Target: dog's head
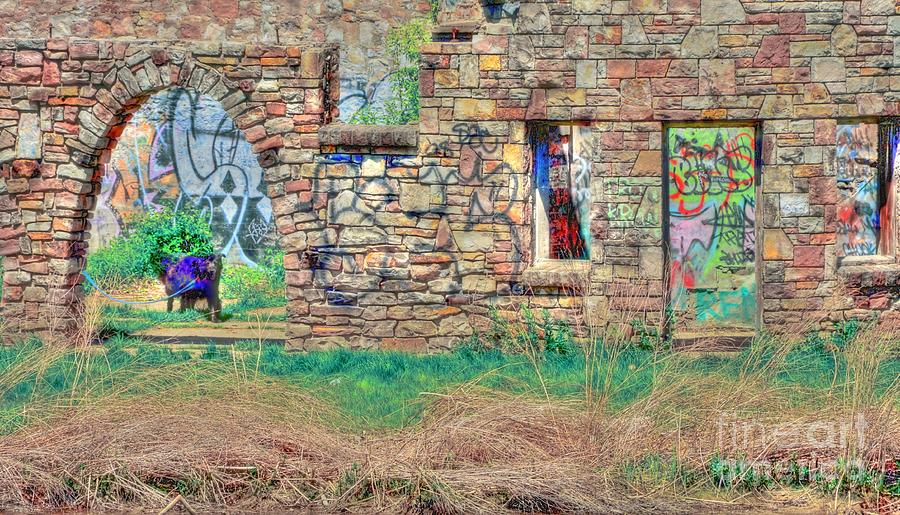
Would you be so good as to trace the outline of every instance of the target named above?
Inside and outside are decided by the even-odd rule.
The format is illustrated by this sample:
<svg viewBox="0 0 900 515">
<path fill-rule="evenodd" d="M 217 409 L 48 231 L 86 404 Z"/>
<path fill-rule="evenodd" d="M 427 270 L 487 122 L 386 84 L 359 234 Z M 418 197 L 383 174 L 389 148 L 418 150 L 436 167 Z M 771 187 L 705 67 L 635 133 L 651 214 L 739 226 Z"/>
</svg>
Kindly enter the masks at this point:
<svg viewBox="0 0 900 515">
<path fill-rule="evenodd" d="M 223 265 L 223 260 L 224 256 L 221 254 L 213 254 L 205 258 L 205 268 L 207 277 L 214 281 L 218 281 L 221 276 Z"/>
</svg>

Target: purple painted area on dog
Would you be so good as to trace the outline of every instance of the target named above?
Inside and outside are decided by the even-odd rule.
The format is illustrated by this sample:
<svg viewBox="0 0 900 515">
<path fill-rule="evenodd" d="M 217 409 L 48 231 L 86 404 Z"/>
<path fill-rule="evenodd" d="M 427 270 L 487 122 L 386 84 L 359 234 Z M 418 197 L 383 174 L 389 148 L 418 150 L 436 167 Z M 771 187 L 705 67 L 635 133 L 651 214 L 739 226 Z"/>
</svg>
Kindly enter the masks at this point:
<svg viewBox="0 0 900 515">
<path fill-rule="evenodd" d="M 185 256 L 178 259 L 170 258 L 164 259 L 162 263 L 167 272 L 159 278 L 165 285 L 167 294 L 171 295 L 175 292 L 182 291 L 181 298 L 181 310 L 186 307 L 193 308 L 193 301 L 200 298 L 206 298 L 213 320 L 216 321 L 218 313 L 221 309 L 218 290 L 222 268 L 222 255 L 212 255 L 207 257 Z M 171 311 L 171 299 L 168 306 Z"/>
</svg>

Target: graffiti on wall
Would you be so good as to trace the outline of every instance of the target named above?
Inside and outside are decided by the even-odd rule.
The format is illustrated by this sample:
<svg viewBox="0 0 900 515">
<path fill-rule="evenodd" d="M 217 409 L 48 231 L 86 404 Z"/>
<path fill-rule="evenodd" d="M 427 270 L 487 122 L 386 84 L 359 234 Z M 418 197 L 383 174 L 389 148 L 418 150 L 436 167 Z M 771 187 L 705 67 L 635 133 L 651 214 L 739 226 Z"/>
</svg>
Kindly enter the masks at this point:
<svg viewBox="0 0 900 515">
<path fill-rule="evenodd" d="M 755 214 L 756 208 L 756 142 L 754 129 L 746 127 L 704 127 L 700 128 L 673 128 L 668 130 L 668 189 L 670 284 L 676 323 L 681 327 L 710 323 L 731 326 L 751 326 L 755 323 L 757 306 Z"/>
<path fill-rule="evenodd" d="M 884 127 L 884 137 L 887 143 L 887 165 L 882 169 L 880 194 L 883 201 L 880 218 L 881 228 L 879 238 L 880 251 L 892 255 L 896 252 L 896 225 L 894 220 L 897 200 L 894 179 L 898 174 L 898 168 L 900 168 L 900 121 L 892 118 Z"/>
<path fill-rule="evenodd" d="M 860 256 L 877 254 L 880 228 L 878 161 L 878 125 L 870 123 L 860 123 L 849 125 L 839 125 L 837 129 L 835 159 L 836 178 L 841 197 L 837 210 L 837 255 L 842 256 Z"/>
<path fill-rule="evenodd" d="M 589 127 L 548 125 L 535 128 L 533 136 L 535 183 L 540 216 L 545 217 L 547 227 L 546 234 L 547 241 L 537 241 L 538 248 L 546 248 L 545 257 L 552 259 L 588 259 L 590 238 L 590 164 Z"/>
<path fill-rule="evenodd" d="M 263 172 L 249 143 L 219 103 L 187 89 L 171 89 L 151 97 L 134 115 L 119 140 L 104 170 L 90 248 L 100 248 L 122 233 L 130 216 L 143 211 L 157 210 L 168 207 L 176 211 L 187 208 L 197 209 L 207 217 L 221 252 L 232 261 L 255 265 L 273 244 L 276 237 L 271 203 L 266 193 Z"/>
</svg>

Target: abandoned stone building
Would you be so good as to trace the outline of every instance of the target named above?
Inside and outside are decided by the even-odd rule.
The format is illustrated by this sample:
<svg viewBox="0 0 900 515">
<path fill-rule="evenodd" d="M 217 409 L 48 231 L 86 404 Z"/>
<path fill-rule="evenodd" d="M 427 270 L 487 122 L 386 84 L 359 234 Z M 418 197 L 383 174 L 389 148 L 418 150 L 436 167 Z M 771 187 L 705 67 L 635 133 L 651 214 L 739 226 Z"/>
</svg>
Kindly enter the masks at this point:
<svg viewBox="0 0 900 515">
<path fill-rule="evenodd" d="M 233 40 L 243 26 L 237 21 L 214 33 L 176 29 L 146 34 L 133 19 L 139 40 L 116 39 L 117 34 L 67 33 L 0 41 L 0 254 L 4 255 L 3 314 L 10 332 L 49 330 L 53 312 L 75 305 L 104 164 L 129 118 L 151 94 L 176 87 L 192 89 L 216 101 L 245 137 L 264 174 L 265 194 L 254 199 L 259 213 L 268 213 L 286 255 L 289 346 L 310 349 L 338 346 L 424 351 L 446 349 L 488 323 L 488 306 L 524 304 L 589 324 L 636 319 L 665 326 L 675 338 L 749 335 L 802 322 L 819 329 L 857 317 L 900 328 L 897 198 L 894 176 L 900 139 L 900 7 L 892 0 L 568 0 L 518 2 L 495 9 L 464 1 L 447 2 L 420 63 L 420 123 L 407 126 L 357 126 L 340 123 L 347 48 L 337 36 L 286 43 Z"/>
</svg>

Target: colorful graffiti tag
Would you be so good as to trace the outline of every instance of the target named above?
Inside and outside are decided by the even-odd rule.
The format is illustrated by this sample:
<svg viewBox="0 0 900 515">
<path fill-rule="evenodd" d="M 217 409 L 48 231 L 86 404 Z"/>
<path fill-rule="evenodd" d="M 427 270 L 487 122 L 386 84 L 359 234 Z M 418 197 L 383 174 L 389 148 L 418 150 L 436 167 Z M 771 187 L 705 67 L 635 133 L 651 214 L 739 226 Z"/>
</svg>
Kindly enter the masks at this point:
<svg viewBox="0 0 900 515">
<path fill-rule="evenodd" d="M 880 181 L 880 197 L 883 201 L 880 218 L 881 228 L 879 239 L 879 251 L 892 256 L 896 251 L 896 243 L 897 237 L 895 219 L 897 202 L 896 187 L 893 180 L 898 174 L 898 168 L 900 168 L 900 120 L 892 119 L 885 124 L 883 136 L 887 143 L 886 165 L 882 170 Z"/>
<path fill-rule="evenodd" d="M 539 206 L 539 216 L 546 217 L 539 220 L 538 227 L 546 224 L 547 241 L 538 241 L 539 257 L 554 259 L 588 259 L 590 238 L 590 146 L 587 142 L 590 134 L 590 127 L 549 125 L 535 128 L 533 135 L 535 180 Z"/>
<path fill-rule="evenodd" d="M 710 324 L 734 327 L 751 327 L 755 324 L 757 307 L 755 212 L 756 206 L 756 146 L 755 129 L 747 127 L 703 127 L 699 128 L 673 128 L 668 130 L 668 192 L 670 282 L 672 305 L 675 315 L 676 329 L 705 327 Z"/>
<path fill-rule="evenodd" d="M 104 172 L 91 242 L 91 249 L 101 248 L 123 231 L 131 214 L 168 207 L 177 211 L 189 206 L 198 209 L 207 216 L 218 246 L 230 261 L 255 265 L 273 245 L 275 238 L 272 207 L 266 193 L 262 170 L 250 145 L 218 102 L 187 89 L 172 89 L 160 93 L 148 100 L 132 118 L 111 155 Z"/>
<path fill-rule="evenodd" d="M 836 136 L 835 167 L 838 187 L 841 194 L 841 199 L 837 208 L 837 256 L 860 256 L 877 254 L 881 224 L 879 204 L 878 151 L 878 125 L 869 123 L 838 125 Z"/>
</svg>

